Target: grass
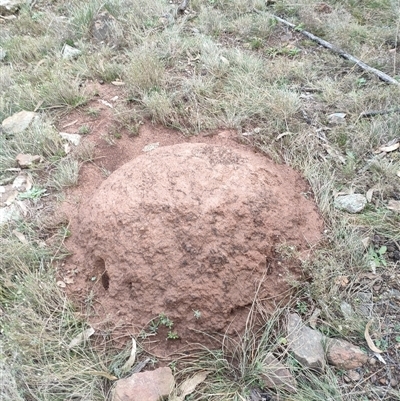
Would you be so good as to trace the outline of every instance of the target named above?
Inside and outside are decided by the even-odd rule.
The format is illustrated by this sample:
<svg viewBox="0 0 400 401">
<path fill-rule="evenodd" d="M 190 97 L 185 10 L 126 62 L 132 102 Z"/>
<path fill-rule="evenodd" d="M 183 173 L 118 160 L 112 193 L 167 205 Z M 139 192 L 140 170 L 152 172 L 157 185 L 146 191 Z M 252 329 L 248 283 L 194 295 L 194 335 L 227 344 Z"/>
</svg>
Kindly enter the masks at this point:
<svg viewBox="0 0 400 401">
<path fill-rule="evenodd" d="M 397 150 L 381 157 L 373 153 L 378 147 L 398 137 L 400 118 L 398 113 L 360 119 L 362 111 L 396 109 L 400 88 L 386 84 L 277 23 L 272 14 L 278 15 L 318 35 L 393 77 L 400 77 L 399 47 L 400 5 L 398 0 L 326 1 L 330 12 L 320 12 L 320 2 L 315 0 L 267 2 L 259 0 L 192 0 L 187 14 L 176 17 L 174 5 L 165 1 L 123 0 L 55 1 L 48 3 L 38 0 L 32 8 L 23 6 L 16 19 L 2 21 L 0 45 L 8 54 L 0 64 L 0 121 L 20 110 L 35 110 L 41 114 L 41 121 L 23 133 L 10 136 L 0 135 L 0 179 L 2 185 L 12 182 L 16 175 L 16 154 L 23 153 L 42 156 L 42 162 L 30 169 L 35 189 L 46 190 L 46 200 L 53 200 L 60 190 L 77 182 L 81 163 L 96 161 L 95 148 L 87 142 L 74 154 L 66 155 L 54 124 L 61 115 L 86 104 L 95 95 L 84 89 L 90 80 L 123 81 L 122 96 L 127 101 L 114 111 L 118 127 L 110 141 L 114 142 L 126 128 L 134 136 L 144 120 L 194 134 L 216 128 L 234 128 L 241 138 L 280 163 L 286 163 L 303 173 L 309 182 L 326 225 L 325 240 L 304 265 L 308 283 L 293 283 L 296 291 L 294 307 L 306 317 L 316 307 L 321 310 L 319 329 L 366 347 L 363 334 L 366 318 L 356 312 L 350 320 L 344 319 L 341 306 L 344 301 L 352 304 L 370 271 L 371 254 L 381 248 L 364 247 L 363 240 L 379 235 L 386 244 L 400 240 L 399 214 L 386 208 L 388 201 L 400 197 L 400 158 Z M 117 375 L 128 351 L 118 351 L 108 338 L 103 341 L 98 333 L 72 351 L 67 348 L 71 340 L 88 327 L 85 316 L 78 312 L 56 284 L 56 262 L 64 256 L 63 240 L 68 231 L 65 226 L 49 226 L 42 213 L 0 226 L 0 318 L 3 343 L 0 364 L 3 385 L 0 394 L 4 400 L 59 400 L 75 396 L 83 399 L 102 400 L 107 398 L 112 382 L 107 375 Z M 344 384 L 339 372 L 330 369 L 322 377 L 306 371 L 296 364 L 280 341 L 284 336 L 282 321 L 284 308 L 271 317 L 257 309 L 264 320 L 256 330 L 251 314 L 247 331 L 240 341 L 221 337 L 221 348 L 177 360 L 175 372 L 179 380 L 205 369 L 211 373 L 191 396 L 192 400 L 247 400 L 252 389 L 260 384 L 265 353 L 271 352 L 285 362 L 298 381 L 298 393 L 284 396 L 290 400 L 333 400 L 396 399 L 399 390 L 392 389 L 381 395 L 378 386 L 362 389 Z M 362 214 L 349 216 L 333 208 L 333 197 L 336 192 L 351 191 L 364 194 L 371 188 L 375 189 L 372 201 Z M 96 14 L 107 11 L 114 19 L 110 29 L 116 43 L 94 43 L 91 32 Z M 384 253 L 377 274 L 398 277 L 398 266 Z M 65 43 L 82 51 L 76 59 L 64 60 L 60 54 Z M 345 125 L 331 125 L 327 116 L 337 112 L 346 113 Z M 34 190 L 25 201 L 30 207 L 42 199 Z M 374 310 L 373 316 L 382 326 L 390 317 Z M 393 329 L 383 341 L 393 350 Z M 28 243 L 21 243 L 12 230 L 23 233 Z M 94 118 L 98 116 L 98 110 L 88 108 L 87 113 Z M 245 132 L 252 132 L 248 138 L 240 135 Z M 349 283 L 339 285 L 344 276 Z M 82 126 L 82 134 L 91 134 Z"/>
</svg>

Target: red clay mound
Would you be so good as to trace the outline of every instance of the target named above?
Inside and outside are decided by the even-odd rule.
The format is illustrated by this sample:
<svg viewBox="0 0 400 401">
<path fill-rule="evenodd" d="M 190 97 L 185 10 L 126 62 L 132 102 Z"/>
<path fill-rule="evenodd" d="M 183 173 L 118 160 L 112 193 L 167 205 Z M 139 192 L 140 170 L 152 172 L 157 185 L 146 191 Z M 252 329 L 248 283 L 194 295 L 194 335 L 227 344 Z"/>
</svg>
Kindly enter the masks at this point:
<svg viewBox="0 0 400 401">
<path fill-rule="evenodd" d="M 319 239 L 322 228 L 322 221 L 313 202 L 306 199 L 305 194 L 309 189 L 304 180 L 289 167 L 275 164 L 260 155 L 240 149 L 231 150 L 221 146 L 185 143 L 156 149 L 123 165 L 104 181 L 93 197 L 80 207 L 80 231 L 75 233 L 74 260 L 84 267 L 88 287 L 94 287 L 96 298 L 101 306 L 96 308 L 99 314 L 138 328 L 147 326 L 149 321 L 163 313 L 175 323 L 173 328 L 184 341 L 200 340 L 194 330 L 209 332 L 224 332 L 229 328 L 240 331 L 244 328 L 247 306 L 251 305 L 258 285 L 264 276 L 259 296 L 263 298 L 275 297 L 279 301 L 288 287 L 286 282 L 289 276 L 298 277 L 298 269 L 294 265 L 291 272 L 286 264 L 277 262 L 275 248 L 278 244 L 289 244 L 304 252 Z"/>
</svg>

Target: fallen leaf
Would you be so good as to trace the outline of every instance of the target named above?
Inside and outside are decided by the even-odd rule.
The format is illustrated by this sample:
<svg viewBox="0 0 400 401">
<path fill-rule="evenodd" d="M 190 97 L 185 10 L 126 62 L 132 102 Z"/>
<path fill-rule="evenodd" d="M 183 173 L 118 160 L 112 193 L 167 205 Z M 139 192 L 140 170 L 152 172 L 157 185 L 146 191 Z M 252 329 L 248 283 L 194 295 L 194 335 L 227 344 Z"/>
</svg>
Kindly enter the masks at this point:
<svg viewBox="0 0 400 401">
<path fill-rule="evenodd" d="M 13 234 L 17 237 L 20 242 L 24 244 L 27 244 L 28 242 L 26 238 L 23 233 L 20 232 L 16 230 L 13 230 Z"/>
<path fill-rule="evenodd" d="M 66 285 L 63 281 L 59 280 L 61 281 L 57 281 L 57 283 L 56 283 L 58 287 L 63 288 L 67 287 L 66 286 Z"/>
<path fill-rule="evenodd" d="M 68 349 L 70 349 L 79 345 L 83 342 L 87 341 L 94 333 L 96 331 L 91 327 L 82 332 L 72 339 L 68 346 Z"/>
<path fill-rule="evenodd" d="M 366 194 L 366 198 L 369 203 L 372 201 L 373 194 L 376 189 L 374 188 L 372 188 L 368 190 Z"/>
<path fill-rule="evenodd" d="M 398 142 L 394 144 L 389 146 L 382 146 L 378 149 L 380 152 L 384 152 L 388 153 L 398 149 L 400 147 L 400 143 Z"/>
<path fill-rule="evenodd" d="M 379 354 L 383 352 L 384 351 L 382 351 L 376 347 L 370 336 L 369 331 L 370 325 L 372 324 L 372 320 L 371 320 L 366 324 L 364 335 L 368 345 L 370 349 L 374 352 Z"/>
<path fill-rule="evenodd" d="M 371 241 L 370 237 L 366 237 L 361 240 L 363 241 L 361 241 L 365 249 L 367 249 L 369 246 Z"/>
<path fill-rule="evenodd" d="M 108 379 L 114 381 L 119 379 L 117 377 L 112 375 L 107 372 L 101 371 L 89 371 L 85 373 L 87 373 L 95 376 L 99 376 L 104 377 Z"/>
<path fill-rule="evenodd" d="M 209 373 L 210 372 L 204 371 L 203 371 L 196 374 L 192 377 L 186 380 L 179 386 L 178 390 L 180 394 L 179 396 L 177 395 L 173 396 L 170 400 L 171 401 L 184 401 L 185 397 L 193 392 L 197 386 L 198 385 L 204 381 Z"/>
<path fill-rule="evenodd" d="M 387 207 L 390 210 L 392 210 L 396 212 L 400 212 L 400 201 L 392 200 L 393 199 L 389 200 Z"/>
<path fill-rule="evenodd" d="M 291 132 L 287 131 L 285 132 L 284 132 L 278 135 L 275 139 L 275 141 L 277 141 L 285 136 L 293 134 Z"/>
<path fill-rule="evenodd" d="M 123 373 L 127 371 L 132 367 L 135 362 L 136 354 L 137 347 L 136 342 L 134 338 L 132 338 L 132 346 L 131 353 L 129 358 L 126 362 L 121 369 Z"/>
</svg>

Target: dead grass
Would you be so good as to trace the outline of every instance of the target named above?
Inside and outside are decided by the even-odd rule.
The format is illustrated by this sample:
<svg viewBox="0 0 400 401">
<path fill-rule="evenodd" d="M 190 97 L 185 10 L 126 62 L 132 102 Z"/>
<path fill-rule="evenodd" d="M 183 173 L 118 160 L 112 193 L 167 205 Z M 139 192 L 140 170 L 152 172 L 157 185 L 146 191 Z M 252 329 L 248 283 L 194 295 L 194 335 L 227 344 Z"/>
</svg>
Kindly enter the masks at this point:
<svg viewBox="0 0 400 401">
<path fill-rule="evenodd" d="M 386 84 L 277 23 L 271 14 L 277 14 L 318 35 L 394 77 L 400 77 L 399 52 L 400 5 L 398 0 L 327 1 L 329 12 L 321 12 L 319 0 L 280 1 L 268 6 L 262 0 L 192 0 L 188 15 L 176 16 L 174 5 L 164 1 L 75 0 L 71 2 L 36 2 L 37 7 L 23 7 L 17 19 L 3 22 L 0 45 L 8 54 L 0 64 L 0 121 L 21 109 L 45 111 L 52 117 L 85 104 L 92 95 L 84 91 L 87 80 L 124 81 L 125 104 L 115 111 L 118 123 L 136 135 L 141 121 L 147 119 L 192 134 L 219 127 L 236 129 L 246 142 L 257 147 L 277 161 L 289 164 L 303 173 L 310 183 L 314 195 L 326 224 L 326 239 L 303 267 L 311 280 L 297 295 L 310 311 L 314 306 L 321 309 L 320 329 L 366 346 L 363 337 L 366 317 L 356 312 L 352 319 L 345 321 L 341 307 L 343 301 L 351 303 L 358 293 L 362 275 L 370 272 L 368 251 L 361 241 L 378 233 L 387 241 L 400 241 L 399 214 L 387 209 L 388 200 L 398 199 L 400 162 L 398 150 L 379 158 L 373 151 L 398 136 L 400 122 L 399 113 L 360 119 L 360 113 L 367 110 L 386 110 L 398 107 L 400 89 Z M 42 236 L 48 235 L 31 223 L 19 222 L 1 226 L 0 318 L 4 352 L 0 359 L 0 372 L 6 384 L 0 391 L 4 399 L 62 400 L 75 395 L 85 399 L 99 400 L 107 397 L 110 381 L 97 372 L 114 372 L 122 355 L 113 353 L 111 344 L 95 349 L 90 342 L 73 351 L 68 349 L 69 341 L 87 326 L 57 287 L 53 262 L 62 255 L 62 235 L 57 230 L 51 234 L 59 241 L 57 246 L 42 246 Z M 363 401 L 368 394 L 374 399 L 395 399 L 395 389 L 379 395 L 376 388 L 344 388 L 338 372 L 328 371 L 324 377 L 316 377 L 297 366 L 284 351 L 279 341 L 282 335 L 279 315 L 265 318 L 263 330 L 255 332 L 252 325 L 239 343 L 224 339 L 220 350 L 208 350 L 182 363 L 181 378 L 205 368 L 211 372 L 209 379 L 191 399 L 248 400 L 248 391 L 259 382 L 261 359 L 269 349 L 288 363 L 299 382 L 299 391 L 293 399 L 300 400 L 342 399 Z M 74 158 L 63 153 L 61 141 L 49 119 L 45 118 L 41 124 L 13 137 L 0 136 L 0 172 L 2 180 L 12 180 L 17 153 L 39 154 L 45 160 L 32 176 L 51 192 L 78 182 L 79 161 L 93 161 L 93 148 L 85 148 Z M 364 193 L 375 187 L 373 199 L 362 214 L 352 217 L 333 209 L 334 193 L 341 191 Z M 95 15 L 107 10 L 115 19 L 110 29 L 117 45 L 94 43 L 91 32 Z M 81 49 L 82 54 L 74 60 L 64 60 L 60 53 L 65 43 Z M 346 113 L 345 125 L 331 125 L 328 116 L 337 112 Z M 387 265 L 378 274 L 398 275 L 395 262 L 387 257 Z M 28 244 L 22 244 L 11 234 L 16 228 L 28 237 Z M 373 311 L 372 316 L 381 322 L 385 318 Z M 348 285 L 340 285 L 343 276 L 348 278 Z"/>
</svg>

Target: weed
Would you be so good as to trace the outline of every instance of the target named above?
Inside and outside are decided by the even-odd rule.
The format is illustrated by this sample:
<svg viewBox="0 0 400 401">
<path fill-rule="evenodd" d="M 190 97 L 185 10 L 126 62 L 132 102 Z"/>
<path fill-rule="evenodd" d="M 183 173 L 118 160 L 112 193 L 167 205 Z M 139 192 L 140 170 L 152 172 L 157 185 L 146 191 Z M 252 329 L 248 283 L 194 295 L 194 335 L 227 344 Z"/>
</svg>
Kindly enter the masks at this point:
<svg viewBox="0 0 400 401">
<path fill-rule="evenodd" d="M 76 185 L 78 181 L 79 166 L 79 162 L 76 160 L 71 158 L 67 158 L 60 161 L 56 167 L 51 177 L 49 184 L 50 186 L 59 190 L 63 188 Z"/>
<path fill-rule="evenodd" d="M 377 250 L 374 249 L 374 247 L 370 246 L 368 250 L 368 257 L 369 263 L 372 269 L 374 269 L 378 267 L 387 266 L 386 261 L 384 257 L 387 251 L 387 247 L 386 246 L 382 246 Z"/>
<path fill-rule="evenodd" d="M 308 307 L 307 303 L 306 303 L 302 301 L 298 301 L 296 304 L 296 309 L 299 313 L 303 315 L 307 313 L 308 311 Z"/>
<path fill-rule="evenodd" d="M 168 331 L 167 335 L 167 339 L 174 340 L 179 339 L 179 336 L 177 332 L 175 331 L 170 331 L 172 330 Z"/>
<path fill-rule="evenodd" d="M 201 313 L 199 310 L 193 310 L 193 314 L 196 320 L 200 319 L 202 314 Z"/>
<path fill-rule="evenodd" d="M 78 132 L 79 134 L 84 135 L 88 134 L 90 131 L 90 127 L 87 125 L 83 125 L 79 128 Z"/>
<path fill-rule="evenodd" d="M 35 187 L 33 187 L 28 191 L 21 193 L 18 196 L 18 198 L 22 200 L 26 199 L 37 200 L 44 196 L 46 196 L 45 195 L 47 191 L 45 188 Z"/>
</svg>

